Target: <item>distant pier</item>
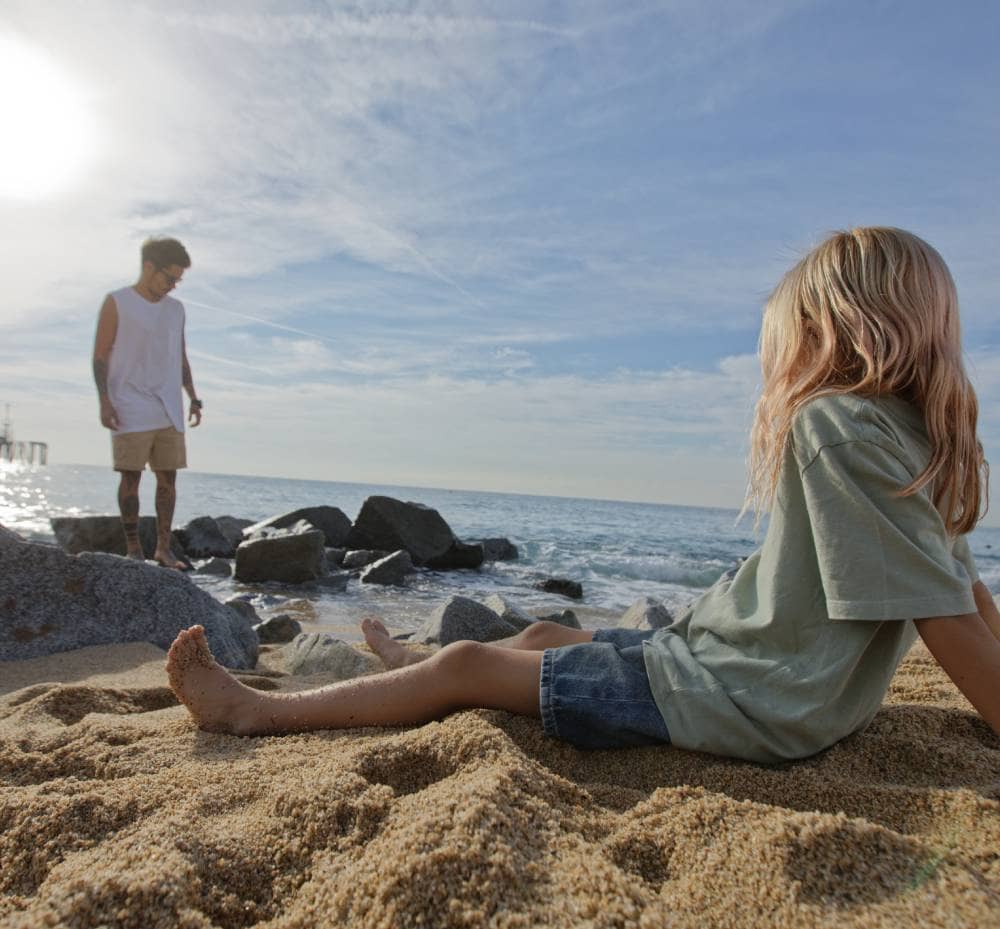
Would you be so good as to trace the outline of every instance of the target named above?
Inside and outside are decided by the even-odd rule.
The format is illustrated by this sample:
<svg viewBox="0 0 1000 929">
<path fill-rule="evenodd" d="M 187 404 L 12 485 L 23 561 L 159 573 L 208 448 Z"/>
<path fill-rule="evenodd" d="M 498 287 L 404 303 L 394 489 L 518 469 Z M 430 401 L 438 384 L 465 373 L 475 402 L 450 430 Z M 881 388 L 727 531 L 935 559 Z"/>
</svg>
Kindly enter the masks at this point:
<svg viewBox="0 0 1000 929">
<path fill-rule="evenodd" d="M 47 465 L 48 447 L 46 442 L 31 440 L 15 440 L 10 415 L 9 403 L 6 408 L 3 430 L 0 434 L 0 461 L 5 460 L 9 462 L 17 461 L 33 465 L 34 464 Z"/>
</svg>

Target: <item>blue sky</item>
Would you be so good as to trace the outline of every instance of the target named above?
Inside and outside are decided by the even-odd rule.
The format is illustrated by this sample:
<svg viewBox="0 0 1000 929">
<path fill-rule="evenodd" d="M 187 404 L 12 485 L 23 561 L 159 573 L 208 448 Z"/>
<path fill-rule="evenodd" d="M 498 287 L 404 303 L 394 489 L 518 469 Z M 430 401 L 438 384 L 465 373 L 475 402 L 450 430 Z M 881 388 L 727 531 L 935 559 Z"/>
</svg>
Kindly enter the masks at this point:
<svg viewBox="0 0 1000 929">
<path fill-rule="evenodd" d="M 20 437 L 48 439 L 54 460 L 102 464 L 108 459 L 89 368 L 94 322 L 103 293 L 135 280 L 140 242 L 149 234 L 174 234 L 187 244 L 195 262 L 177 293 L 187 306 L 189 354 L 207 419 L 189 438 L 191 465 L 198 470 L 738 506 L 744 488 L 746 433 L 757 383 L 755 348 L 762 302 L 784 269 L 830 229 L 873 222 L 908 227 L 936 245 L 953 268 L 962 301 L 966 350 L 983 409 L 981 434 L 992 458 L 1000 451 L 1000 331 L 994 306 L 1000 270 L 997 194 L 1000 7 L 988 2 L 367 3 L 1 2 L 0 41 L 23 56 L 1 76 L 0 105 L 31 109 L 12 154 L 0 157 L 0 218 L 3 224 L 0 403 L 9 401 Z"/>
</svg>

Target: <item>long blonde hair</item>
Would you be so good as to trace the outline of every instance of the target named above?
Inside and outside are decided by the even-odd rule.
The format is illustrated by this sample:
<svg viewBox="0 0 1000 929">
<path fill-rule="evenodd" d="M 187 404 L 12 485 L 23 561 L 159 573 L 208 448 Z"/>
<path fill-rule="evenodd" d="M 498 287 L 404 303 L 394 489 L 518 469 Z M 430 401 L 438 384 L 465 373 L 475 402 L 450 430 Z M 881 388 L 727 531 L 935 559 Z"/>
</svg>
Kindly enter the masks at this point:
<svg viewBox="0 0 1000 929">
<path fill-rule="evenodd" d="M 953 280 L 940 254 L 916 235 L 891 227 L 862 227 L 835 233 L 798 262 L 781 280 L 766 304 L 760 340 L 763 387 L 751 432 L 750 477 L 747 505 L 761 512 L 772 504 L 793 419 L 801 407 L 816 397 L 832 394 L 893 395 L 907 400 L 923 413 L 931 450 L 927 466 L 899 493 L 910 496 L 930 483 L 933 500 L 950 534 L 970 532 L 987 506 L 988 468 L 976 431 L 978 404 L 962 363 L 957 295 Z"/>
</svg>

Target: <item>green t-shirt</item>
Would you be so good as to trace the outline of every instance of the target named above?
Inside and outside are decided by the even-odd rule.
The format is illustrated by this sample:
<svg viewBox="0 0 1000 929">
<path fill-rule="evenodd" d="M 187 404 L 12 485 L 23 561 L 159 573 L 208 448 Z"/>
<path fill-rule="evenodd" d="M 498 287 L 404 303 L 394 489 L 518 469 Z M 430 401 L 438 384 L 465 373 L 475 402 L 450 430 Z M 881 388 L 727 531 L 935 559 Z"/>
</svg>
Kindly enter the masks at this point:
<svg viewBox="0 0 1000 929">
<path fill-rule="evenodd" d="M 676 746 L 767 763 L 809 756 L 868 724 L 879 708 L 895 671 L 917 634 L 912 619 L 976 612 L 971 584 L 979 578 L 965 538 L 950 538 L 926 488 L 906 498 L 897 495 L 924 467 L 930 452 L 921 412 L 898 398 L 867 399 L 857 395 L 820 397 L 803 407 L 794 422 L 764 543 L 730 579 L 723 578 L 672 624 L 645 642 L 644 658 L 653 694 Z"/>
</svg>

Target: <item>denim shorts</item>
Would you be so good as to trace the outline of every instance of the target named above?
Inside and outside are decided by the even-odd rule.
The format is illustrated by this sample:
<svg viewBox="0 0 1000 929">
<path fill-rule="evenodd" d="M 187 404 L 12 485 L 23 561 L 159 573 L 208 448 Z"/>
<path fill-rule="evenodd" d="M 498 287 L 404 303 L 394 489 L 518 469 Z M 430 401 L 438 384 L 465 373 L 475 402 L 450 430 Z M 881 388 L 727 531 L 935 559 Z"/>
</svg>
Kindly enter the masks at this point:
<svg viewBox="0 0 1000 929">
<path fill-rule="evenodd" d="M 592 642 L 547 649 L 543 653 L 540 683 L 540 709 L 544 732 L 583 749 L 605 749 L 670 743 L 669 733 L 652 695 L 643 657 L 643 641 L 654 635 L 654 630 L 609 629 L 596 631 Z"/>
</svg>

